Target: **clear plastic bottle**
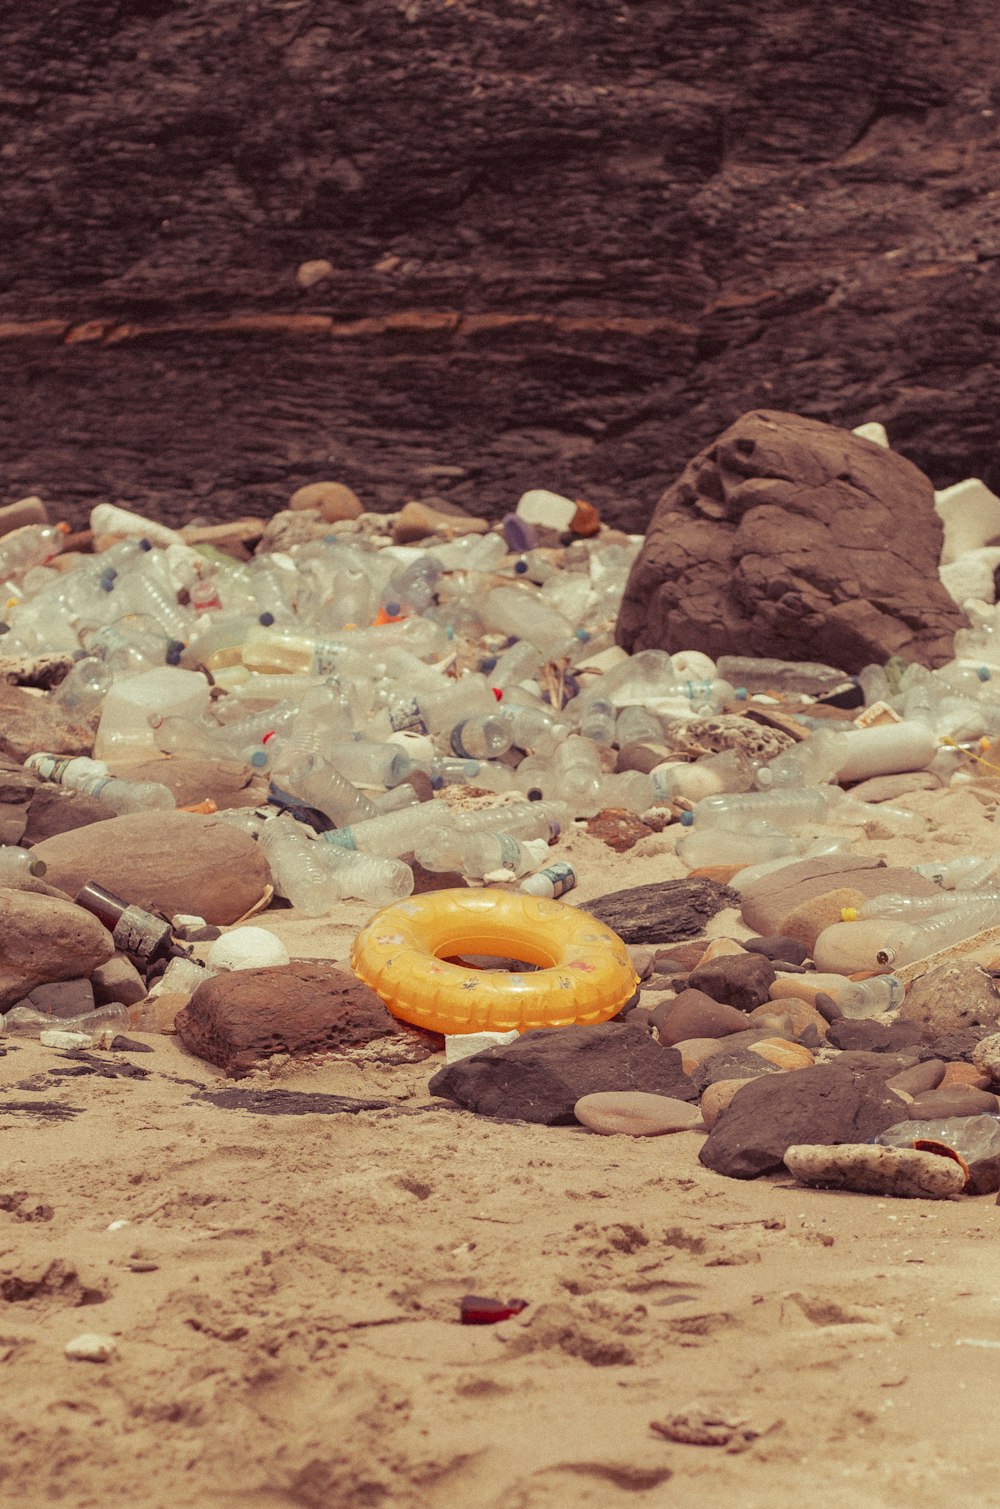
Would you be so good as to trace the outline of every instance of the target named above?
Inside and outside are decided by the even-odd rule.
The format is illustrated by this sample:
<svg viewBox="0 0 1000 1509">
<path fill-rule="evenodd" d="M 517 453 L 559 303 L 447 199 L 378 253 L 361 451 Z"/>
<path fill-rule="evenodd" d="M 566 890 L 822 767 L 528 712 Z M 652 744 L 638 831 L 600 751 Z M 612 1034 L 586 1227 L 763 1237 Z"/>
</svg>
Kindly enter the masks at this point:
<svg viewBox="0 0 1000 1509">
<path fill-rule="evenodd" d="M 495 588 L 487 594 L 480 607 L 482 619 L 487 628 L 528 640 L 550 658 L 555 659 L 566 653 L 577 643 L 575 628 L 563 614 L 543 601 L 538 594 L 527 589 L 512 586 Z"/>
<path fill-rule="evenodd" d="M 60 553 L 65 538 L 69 531 L 68 524 L 29 524 L 8 533 L 0 539 L 0 582 L 19 576 L 31 569 L 43 564 Z"/>
<path fill-rule="evenodd" d="M 754 764 L 743 752 L 731 749 L 703 757 L 691 763 L 668 761 L 655 767 L 650 774 L 657 800 L 670 802 L 680 797 L 699 803 L 703 798 L 728 792 L 737 793 L 751 790 L 754 779 Z"/>
<path fill-rule="evenodd" d="M 413 893 L 414 881 L 412 869 L 399 859 L 372 855 L 330 845 L 316 845 L 321 863 L 332 876 L 343 898 L 356 898 L 380 907 L 403 900 Z"/>
<path fill-rule="evenodd" d="M 330 868 L 323 864 L 318 843 L 311 839 L 303 827 L 290 817 L 279 816 L 265 823 L 258 833 L 258 842 L 264 853 L 276 890 L 304 915 L 317 916 L 330 910 L 343 896 L 343 890 Z"/>
<path fill-rule="evenodd" d="M 495 712 L 463 719 L 452 728 L 449 741 L 452 752 L 459 758 L 470 758 L 479 760 L 494 759 L 505 753 L 512 745 L 512 725 L 503 717 Z"/>
<path fill-rule="evenodd" d="M 528 894 L 557 899 L 577 885 L 577 878 L 571 865 L 565 861 L 556 861 L 522 880 L 518 889 Z"/>
<path fill-rule="evenodd" d="M 286 790 L 325 814 L 339 827 L 377 817 L 378 810 L 373 802 L 353 785 L 332 763 L 321 756 L 313 754 L 295 758 L 287 769 L 275 768 L 275 776 L 281 778 Z"/>
<path fill-rule="evenodd" d="M 617 717 L 614 741 L 620 748 L 630 743 L 644 742 L 658 744 L 663 740 L 664 732 L 661 720 L 645 708 L 637 704 L 630 704 L 620 710 Z"/>
<path fill-rule="evenodd" d="M 117 815 L 153 810 L 167 810 L 176 808 L 176 800 L 170 789 L 160 783 L 132 781 L 111 776 L 105 763 L 80 757 L 65 757 L 39 752 L 28 757 L 24 764 L 43 778 L 94 797 L 106 805 Z"/>
<path fill-rule="evenodd" d="M 128 1008 L 116 1001 L 75 1016 L 62 1018 L 46 1014 L 28 1006 L 15 1006 L 0 1018 L 3 1033 L 12 1037 L 38 1038 L 43 1032 L 54 1031 L 88 1034 L 95 1045 L 109 1043 L 112 1038 L 128 1031 L 130 1020 Z"/>
<path fill-rule="evenodd" d="M 20 876 L 42 877 L 46 872 L 47 867 L 44 861 L 27 849 L 14 845 L 0 845 L 0 884 L 9 879 Z"/>
<path fill-rule="evenodd" d="M 441 823 L 441 814 L 435 803 L 429 802 L 382 815 L 321 835 L 320 841 L 388 858 L 398 858 L 412 852 L 423 836 Z"/>
<path fill-rule="evenodd" d="M 610 699 L 598 696 L 594 696 L 583 706 L 580 717 L 579 732 L 582 737 L 588 738 L 598 745 L 609 746 L 614 742 L 616 730 L 616 711 Z"/>
<path fill-rule="evenodd" d="M 731 793 L 706 797 L 697 802 L 692 812 L 683 815 L 682 822 L 689 818 L 698 829 L 706 829 L 710 826 L 738 829 L 746 822 L 763 821 L 783 829 L 794 829 L 807 824 L 822 823 L 830 820 L 830 805 L 825 793 L 817 789 L 807 790 L 780 790 L 761 792 Z"/>
<path fill-rule="evenodd" d="M 818 969 L 849 973 L 870 969 L 901 968 L 968 939 L 981 931 L 1000 924 L 1000 909 L 994 899 L 970 900 L 968 906 L 958 907 L 912 922 L 878 918 L 836 923 L 820 932 L 814 946 L 813 957 Z"/>
<path fill-rule="evenodd" d="M 322 638 L 305 631 L 300 626 L 276 623 L 269 626 L 261 625 L 249 631 L 244 642 L 242 654 L 243 663 L 249 670 L 271 674 L 277 673 L 324 676 L 335 673 L 341 660 L 350 653 L 349 635 L 338 638 Z"/>
<path fill-rule="evenodd" d="M 441 833 L 430 835 L 419 843 L 415 851 L 417 861 L 431 871 L 457 870 L 471 878 L 482 879 L 495 871 L 506 870 L 518 876 L 534 871 L 546 855 L 548 844 L 546 839 L 521 840 L 508 832 L 459 833 L 446 830 Z"/>
<path fill-rule="evenodd" d="M 676 854 L 692 869 L 717 865 L 731 865 L 748 866 L 795 854 L 800 849 L 791 835 L 762 823 L 748 823 L 738 829 L 713 826 L 703 829 L 691 828 L 677 841 Z"/>
</svg>

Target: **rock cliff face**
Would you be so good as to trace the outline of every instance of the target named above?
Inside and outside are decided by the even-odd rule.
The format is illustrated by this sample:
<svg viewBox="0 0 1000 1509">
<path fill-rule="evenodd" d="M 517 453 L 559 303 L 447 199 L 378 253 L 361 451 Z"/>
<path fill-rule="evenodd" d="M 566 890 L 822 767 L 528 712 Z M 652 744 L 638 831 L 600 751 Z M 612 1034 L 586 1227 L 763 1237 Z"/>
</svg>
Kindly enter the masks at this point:
<svg viewBox="0 0 1000 1509">
<path fill-rule="evenodd" d="M 611 520 L 642 529 L 660 492 L 719 430 L 750 408 L 783 409 L 847 426 L 881 418 L 895 446 L 942 486 L 974 471 L 1000 487 L 994 432 L 1000 341 L 1000 80 L 995 65 L 995 8 L 984 0 L 914 0 L 904 9 L 873 0 L 817 6 L 809 0 L 666 0 L 656 5 L 605 0 L 291 0 L 279 6 L 255 0 L 58 0 L 20 8 L 7 24 L 0 90 L 0 191 L 5 209 L 0 255 L 0 502 L 36 489 L 78 522 L 96 498 L 120 498 L 173 520 L 273 510 L 305 481 L 338 477 L 380 509 L 435 493 L 495 517 L 528 485 L 590 497 Z"/>
</svg>

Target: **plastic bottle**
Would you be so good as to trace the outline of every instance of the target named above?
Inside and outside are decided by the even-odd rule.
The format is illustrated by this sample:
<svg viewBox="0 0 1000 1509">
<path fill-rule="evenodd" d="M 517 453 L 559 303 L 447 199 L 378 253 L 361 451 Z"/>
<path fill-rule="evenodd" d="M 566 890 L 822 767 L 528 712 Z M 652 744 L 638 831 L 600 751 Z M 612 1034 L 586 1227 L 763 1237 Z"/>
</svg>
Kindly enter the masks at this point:
<svg viewBox="0 0 1000 1509">
<path fill-rule="evenodd" d="M 269 626 L 261 625 L 249 631 L 244 642 L 242 653 L 243 664 L 250 670 L 272 674 L 276 673 L 325 676 L 335 672 L 340 662 L 352 649 L 346 637 L 325 639 L 305 632 L 298 626 L 276 623 Z"/>
<path fill-rule="evenodd" d="M 738 830 L 712 826 L 707 829 L 689 829 L 676 845 L 676 853 L 691 869 L 717 865 L 747 866 L 799 853 L 799 847 L 791 835 L 762 823 L 748 823 Z"/>
<path fill-rule="evenodd" d="M 0 581 L 19 576 L 51 559 L 61 551 L 64 540 L 69 531 L 67 524 L 29 524 L 8 533 L 0 539 Z"/>
<path fill-rule="evenodd" d="M 102 802 L 118 815 L 148 810 L 176 808 L 176 800 L 170 789 L 160 783 L 132 781 L 111 776 L 105 763 L 84 757 L 60 756 L 38 751 L 26 758 L 25 766 L 43 778 L 94 797 Z"/>
<path fill-rule="evenodd" d="M 689 820 L 701 830 L 710 826 L 738 829 L 746 822 L 763 821 L 783 829 L 794 829 L 807 824 L 822 823 L 830 820 L 830 804 L 825 793 L 817 789 L 807 790 L 779 790 L 763 792 L 730 793 L 706 797 L 697 802 L 692 812 L 683 814 L 682 822 Z"/>
<path fill-rule="evenodd" d="M 497 714 L 491 713 L 486 715 L 479 715 L 464 719 L 452 728 L 449 743 L 452 752 L 459 758 L 494 759 L 506 752 L 511 747 L 513 730 L 508 720 Z"/>
<path fill-rule="evenodd" d="M 582 737 L 588 738 L 598 745 L 609 746 L 614 742 L 616 730 L 616 711 L 610 699 L 597 696 L 592 698 L 586 703 L 581 712 L 579 727 L 579 732 Z"/>
<path fill-rule="evenodd" d="M 138 758 L 156 754 L 156 745 L 148 722 L 151 712 L 196 717 L 205 711 L 209 702 L 209 687 L 204 675 L 176 667 L 164 666 L 114 682 L 106 697 L 94 744 L 94 756 L 99 759 L 127 756 Z"/>
<path fill-rule="evenodd" d="M 913 721 L 870 726 L 835 736 L 841 758 L 835 774 L 839 782 L 856 782 L 876 775 L 922 770 L 932 762 L 938 750 L 937 738 L 929 726 L 922 722 Z"/>
<path fill-rule="evenodd" d="M 258 842 L 265 855 L 275 889 L 304 915 L 317 916 L 330 910 L 344 894 L 333 873 L 322 862 L 318 843 L 311 839 L 302 827 L 290 817 L 280 816 L 265 823 L 258 833 Z"/>
<path fill-rule="evenodd" d="M 339 888 L 341 897 L 357 898 L 376 906 L 383 906 L 402 900 L 411 895 L 414 887 L 414 877 L 410 867 L 398 859 L 377 856 L 328 845 L 317 845 L 320 862 L 332 875 Z"/>
<path fill-rule="evenodd" d="M 355 785 L 389 787 L 399 784 L 415 767 L 413 760 L 398 745 L 361 739 L 332 742 L 326 746 L 325 753 L 329 761 L 344 776 Z"/>
<path fill-rule="evenodd" d="M 318 755 L 308 755 L 294 760 L 286 770 L 276 769 L 275 776 L 280 776 L 286 789 L 325 814 L 339 827 L 376 817 L 379 811 L 373 802 L 353 785 L 331 762 Z"/>
<path fill-rule="evenodd" d="M 76 1016 L 61 1018 L 46 1014 L 28 1006 L 15 1006 L 0 1018 L 0 1031 L 7 1035 L 16 1037 L 39 1038 L 42 1033 L 54 1030 L 70 1033 L 82 1033 L 91 1037 L 92 1045 L 106 1046 L 116 1036 L 128 1030 L 130 1023 L 128 1008 L 117 1002 L 112 1002 Z"/>
<path fill-rule="evenodd" d="M 663 740 L 664 732 L 660 719 L 639 704 L 630 704 L 620 710 L 617 717 L 614 741 L 620 748 L 630 743 L 644 742 L 657 744 Z"/>
<path fill-rule="evenodd" d="M 697 803 L 706 797 L 728 792 L 737 793 L 751 790 L 754 779 L 754 764 L 743 752 L 735 750 L 726 750 L 716 754 L 708 755 L 690 763 L 667 761 L 653 768 L 650 774 L 657 800 L 669 802 L 681 797 Z"/>
<path fill-rule="evenodd" d="M 912 923 L 880 918 L 837 923 L 821 931 L 815 943 L 813 957 L 818 969 L 846 973 L 870 969 L 899 968 L 966 940 L 981 931 L 1000 924 L 1000 911 L 994 899 L 984 901 L 970 900 L 968 907 L 958 907 Z"/>
<path fill-rule="evenodd" d="M 0 845 L 0 885 L 7 879 L 22 876 L 42 877 L 46 872 L 47 867 L 44 861 L 29 850 L 15 845 Z"/>
<path fill-rule="evenodd" d="M 481 618 L 487 628 L 528 640 L 550 658 L 555 659 L 566 653 L 578 642 L 574 627 L 564 615 L 542 601 L 539 595 L 529 590 L 512 586 L 495 588 L 487 594 L 480 607 Z"/>
<path fill-rule="evenodd" d="M 461 833 L 447 830 L 429 835 L 418 843 L 414 853 L 417 861 L 431 871 L 457 870 L 468 877 L 481 879 L 496 871 L 507 870 L 519 877 L 535 869 L 547 854 L 548 842 L 544 838 L 522 841 L 508 832 Z"/>
<path fill-rule="evenodd" d="M 547 866 L 522 880 L 518 889 L 528 894 L 556 899 L 575 887 L 577 883 L 577 878 L 571 865 L 565 861 L 558 861 Z"/>
<path fill-rule="evenodd" d="M 93 914 L 111 934 L 116 949 L 128 954 L 146 967 L 167 956 L 173 946 L 172 930 L 167 922 L 137 905 L 130 903 L 94 882 L 88 882 L 75 894 L 75 903 Z"/>
<path fill-rule="evenodd" d="M 423 836 L 441 822 L 441 813 L 434 802 L 420 803 L 420 805 L 381 815 L 347 827 L 339 828 L 321 836 L 321 841 L 387 858 L 398 858 L 412 851 Z"/>
</svg>

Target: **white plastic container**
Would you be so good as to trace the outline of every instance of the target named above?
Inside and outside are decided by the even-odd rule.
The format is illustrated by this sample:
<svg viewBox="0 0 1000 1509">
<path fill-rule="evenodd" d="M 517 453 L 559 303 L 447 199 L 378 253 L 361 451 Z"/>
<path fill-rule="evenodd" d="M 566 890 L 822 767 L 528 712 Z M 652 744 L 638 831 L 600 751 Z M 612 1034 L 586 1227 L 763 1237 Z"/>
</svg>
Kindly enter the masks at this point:
<svg viewBox="0 0 1000 1509">
<path fill-rule="evenodd" d="M 156 757 L 159 752 L 148 720 L 152 714 L 200 717 L 209 705 L 209 685 L 203 674 L 174 667 L 164 666 L 115 683 L 107 693 L 94 745 L 94 758 L 107 761 L 122 757 Z"/>
<path fill-rule="evenodd" d="M 837 746 L 842 756 L 835 775 L 839 782 L 855 782 L 879 775 L 921 770 L 930 765 L 939 750 L 936 735 L 926 723 L 915 721 L 904 721 L 893 724 L 875 725 L 865 729 L 859 729 L 837 736 Z"/>
</svg>

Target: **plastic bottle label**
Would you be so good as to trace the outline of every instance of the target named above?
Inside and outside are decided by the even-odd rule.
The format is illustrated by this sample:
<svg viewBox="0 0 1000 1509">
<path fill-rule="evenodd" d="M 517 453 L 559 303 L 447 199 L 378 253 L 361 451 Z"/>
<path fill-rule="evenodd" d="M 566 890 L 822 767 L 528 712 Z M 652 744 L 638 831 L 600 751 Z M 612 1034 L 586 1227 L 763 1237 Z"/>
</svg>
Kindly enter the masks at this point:
<svg viewBox="0 0 1000 1509">
<path fill-rule="evenodd" d="M 516 868 L 519 859 L 520 847 L 519 840 L 511 834 L 502 832 L 495 835 L 500 848 L 500 859 L 499 868 Z"/>
<path fill-rule="evenodd" d="M 344 646 L 332 642 L 320 641 L 314 645 L 311 663 L 311 673 L 320 677 L 333 675 L 344 652 Z"/>
<path fill-rule="evenodd" d="M 140 958 L 146 958 L 155 950 L 169 932 L 168 927 L 138 906 L 130 905 L 124 909 L 112 932 L 113 941 L 119 950 Z"/>
<path fill-rule="evenodd" d="M 388 716 L 390 725 L 394 732 L 399 732 L 412 730 L 422 733 L 428 733 L 427 728 L 420 714 L 416 699 L 408 699 L 395 704 L 389 711 Z"/>
<path fill-rule="evenodd" d="M 326 841 L 346 849 L 356 850 L 356 843 L 352 831 L 349 827 L 328 830 L 320 836 Z"/>
<path fill-rule="evenodd" d="M 564 861 L 559 861 L 537 872 L 522 882 L 520 889 L 531 894 L 542 894 L 557 898 L 575 887 L 577 883 L 575 873 L 570 865 Z"/>
<path fill-rule="evenodd" d="M 74 784 L 76 789 L 85 794 L 100 798 L 103 791 L 115 778 L 109 775 L 92 775 Z"/>
</svg>

